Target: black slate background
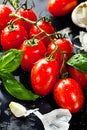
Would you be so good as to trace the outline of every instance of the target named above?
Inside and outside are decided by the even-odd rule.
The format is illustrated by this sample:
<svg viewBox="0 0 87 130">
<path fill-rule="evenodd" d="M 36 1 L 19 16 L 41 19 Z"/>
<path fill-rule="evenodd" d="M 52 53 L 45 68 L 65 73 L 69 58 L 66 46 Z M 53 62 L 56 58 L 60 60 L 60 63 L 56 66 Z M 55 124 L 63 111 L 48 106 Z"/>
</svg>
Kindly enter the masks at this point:
<svg viewBox="0 0 87 130">
<path fill-rule="evenodd" d="M 15 118 L 10 111 L 8 105 L 10 102 L 11 101 L 16 101 L 23 104 L 23 105 L 29 109 L 37 108 L 37 106 L 40 110 L 40 112 L 44 114 L 45 113 L 49 112 L 54 109 L 59 107 L 55 104 L 55 103 L 53 99 L 52 94 L 49 95 L 43 98 L 38 99 L 38 100 L 33 102 L 31 101 L 20 101 L 16 99 L 15 99 L 6 92 L 4 88 L 2 82 L 0 85 L 0 130 L 44 130 L 44 128 L 42 122 L 33 114 L 25 118 Z M 53 25 L 57 31 L 62 29 L 68 27 L 72 28 L 72 33 L 70 34 L 71 38 L 71 39 L 75 45 L 76 44 L 75 41 L 73 41 L 73 37 L 77 35 L 78 35 L 79 31 L 84 30 L 74 25 L 71 20 L 71 14 L 65 15 L 67 16 L 59 17 L 53 17 L 52 14 L 51 16 L 47 10 L 47 4 L 48 0 L 33 0 L 35 4 L 35 10 L 38 16 L 50 16 Z M 85 103 L 81 111 L 77 113 L 72 115 L 72 118 L 70 122 L 70 126 L 69 130 L 87 130 L 87 112 L 86 108 L 87 109 L 86 105 L 87 99 L 85 99 Z M 18 70 L 13 74 L 18 78 L 19 78 L 21 82 L 26 86 L 24 87 L 30 87 L 31 89 L 31 85 L 29 81 L 29 74 L 25 72 L 23 72 L 19 67 Z M 29 5 L 33 2 L 28 0 L 28 5 L 31 6 Z M 83 1 L 81 0 L 79 0 L 79 3 Z M 0 0 L 0 4 L 2 1 L 3 0 Z M 23 0 L 20 1 L 23 2 Z"/>
</svg>

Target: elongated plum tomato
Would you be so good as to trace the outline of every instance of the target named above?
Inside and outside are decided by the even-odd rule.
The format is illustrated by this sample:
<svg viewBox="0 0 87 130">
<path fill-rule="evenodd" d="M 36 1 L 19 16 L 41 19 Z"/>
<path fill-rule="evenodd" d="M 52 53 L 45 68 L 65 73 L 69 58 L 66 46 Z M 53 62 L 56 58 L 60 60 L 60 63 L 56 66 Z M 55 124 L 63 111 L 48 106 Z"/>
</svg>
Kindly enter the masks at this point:
<svg viewBox="0 0 87 130">
<path fill-rule="evenodd" d="M 54 86 L 56 82 L 59 77 L 59 65 L 57 61 L 55 59 L 49 60 L 47 58 L 43 58 L 39 60 L 34 64 L 33 68 L 32 66 L 31 75 L 31 79 L 32 87 L 35 93 L 40 94 L 38 95 L 45 96 L 52 92 Z"/>
<path fill-rule="evenodd" d="M 36 21 L 37 20 L 37 16 L 33 9 L 25 9 L 21 8 L 17 11 L 17 15 L 21 16 L 27 19 L 32 21 Z M 23 20 L 18 20 L 14 23 L 17 24 L 18 24 L 24 27 L 27 32 L 29 33 L 30 29 L 32 25 L 32 24 Z M 13 19 L 17 19 L 15 18 L 13 17 Z"/>
<path fill-rule="evenodd" d="M 65 15 L 69 13 L 74 9 L 78 2 L 78 0 L 49 0 L 48 3 L 48 10 L 52 15 L 57 16 L 61 16 Z"/>
<path fill-rule="evenodd" d="M 54 98 L 56 102 L 59 106 L 63 108 L 68 109 L 71 111 L 69 112 L 75 113 L 80 111 L 83 106 L 84 102 L 84 95 L 81 87 L 79 83 L 75 80 L 71 78 L 65 78 L 60 80 L 55 84 L 54 91 Z"/>
<path fill-rule="evenodd" d="M 0 34 L 2 30 L 6 27 L 8 23 L 11 19 L 9 15 L 9 14 L 13 13 L 12 12 L 11 8 L 6 5 L 2 4 L 0 4 Z"/>
<path fill-rule="evenodd" d="M 31 38 L 36 35 L 36 38 L 41 40 L 42 38 L 42 41 L 46 47 L 47 49 L 47 47 L 50 42 L 49 36 L 48 38 L 44 33 L 40 33 L 42 32 L 34 25 L 33 24 L 30 30 L 29 37 Z M 52 24 L 48 21 L 41 20 L 37 22 L 37 24 L 39 27 L 40 28 L 45 32 L 48 34 L 50 34 L 50 35 L 54 33 L 55 31 L 55 30 Z M 53 38 L 53 36 L 50 37 Z"/>
<path fill-rule="evenodd" d="M 3 50 L 5 51 L 10 49 L 13 48 L 19 49 L 20 45 L 22 44 L 24 40 L 28 38 L 28 35 L 25 29 L 23 29 L 25 28 L 19 25 L 14 25 L 12 28 L 8 26 L 3 29 L 1 35 L 1 45 Z"/>
<path fill-rule="evenodd" d="M 78 82 L 79 82 L 79 84 L 83 87 L 81 88 L 86 89 L 87 87 L 87 73 L 82 72 L 79 70 L 78 70 L 75 68 L 71 66 L 68 66 L 68 68 L 69 76 L 74 79 Z"/>
<path fill-rule="evenodd" d="M 56 58 L 61 68 L 62 62 L 63 64 L 63 60 L 64 58 L 65 62 L 73 55 L 74 51 L 73 45 L 70 40 L 64 38 L 60 38 L 58 39 L 54 39 L 54 43 L 52 42 L 49 43 L 47 50 L 48 54 L 50 54 L 54 49 L 55 51 L 56 45 L 59 49 L 56 50 L 53 56 L 55 58 Z"/>
<path fill-rule="evenodd" d="M 20 49 L 23 50 L 23 56 L 21 64 L 22 69 L 29 72 L 36 61 L 45 56 L 46 50 L 45 46 L 42 41 L 41 41 L 37 39 L 29 39 L 31 40 L 26 40 L 22 43 L 24 44 L 21 44 Z"/>
</svg>

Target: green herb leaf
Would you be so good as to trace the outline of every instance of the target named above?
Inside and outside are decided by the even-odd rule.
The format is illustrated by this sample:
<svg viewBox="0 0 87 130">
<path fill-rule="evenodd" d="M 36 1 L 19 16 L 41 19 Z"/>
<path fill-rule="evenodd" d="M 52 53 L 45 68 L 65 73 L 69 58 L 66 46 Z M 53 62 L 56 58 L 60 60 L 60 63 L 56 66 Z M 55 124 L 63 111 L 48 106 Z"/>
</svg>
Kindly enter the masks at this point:
<svg viewBox="0 0 87 130">
<path fill-rule="evenodd" d="M 13 0 L 13 5 L 16 10 L 19 6 L 18 4 L 19 2 L 19 0 Z"/>
<path fill-rule="evenodd" d="M 10 73 L 11 72 L 15 71 L 19 66 L 21 62 L 22 58 L 22 51 L 20 50 L 15 49 L 11 49 L 7 51 L 2 53 L 0 56 L 0 72 Z"/>
<path fill-rule="evenodd" d="M 71 57 L 67 62 L 68 65 L 72 66 L 81 71 L 85 73 L 87 73 L 87 54 L 82 54 L 78 53 L 80 54 L 76 54 Z"/>
<path fill-rule="evenodd" d="M 4 3 L 10 2 L 9 3 L 11 4 L 9 5 L 13 5 L 12 6 L 15 10 L 19 7 L 18 3 L 19 5 L 19 0 L 4 0 L 3 4 Z"/>
<path fill-rule="evenodd" d="M 5 74 L 7 73 L 3 73 L 0 75 L 3 81 L 3 84 L 8 93 L 10 94 L 14 97 L 21 100 L 33 100 L 33 101 L 37 99 L 38 97 L 39 99 L 39 96 L 35 94 L 31 91 L 30 91 L 23 86 L 24 85 L 20 83 L 22 82 L 18 82 L 11 73 Z"/>
</svg>

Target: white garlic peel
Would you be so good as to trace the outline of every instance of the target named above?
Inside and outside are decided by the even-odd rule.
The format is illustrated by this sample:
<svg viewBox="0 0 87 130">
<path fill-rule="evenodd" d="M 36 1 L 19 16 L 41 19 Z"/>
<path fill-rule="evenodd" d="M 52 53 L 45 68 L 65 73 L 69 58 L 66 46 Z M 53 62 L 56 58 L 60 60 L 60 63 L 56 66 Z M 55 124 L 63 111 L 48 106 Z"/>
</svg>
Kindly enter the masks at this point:
<svg viewBox="0 0 87 130">
<path fill-rule="evenodd" d="M 71 115 L 71 114 L 68 109 L 64 109 L 60 108 L 61 109 L 56 109 L 46 114 L 42 115 L 39 111 L 35 111 L 34 114 L 38 116 L 41 120 L 44 125 L 45 130 L 68 130 L 69 128 L 69 124 L 70 126 L 69 122 L 72 116 Z"/>
<path fill-rule="evenodd" d="M 79 40 L 81 44 L 81 46 L 79 45 L 74 44 L 75 47 L 81 50 L 85 50 L 83 51 L 87 52 L 87 32 L 83 31 L 79 31 L 79 36 L 78 34 L 75 38 L 74 36 L 74 40 L 79 38 Z"/>
<path fill-rule="evenodd" d="M 76 6 L 74 10 L 72 11 L 71 18 L 74 24 L 75 24 L 80 27 L 85 28 L 87 28 L 87 1 L 83 2 L 80 3 L 80 4 Z"/>
<path fill-rule="evenodd" d="M 81 31 L 80 30 L 80 34 L 79 39 L 81 43 L 81 45 L 84 51 L 87 52 L 87 32 Z"/>
<path fill-rule="evenodd" d="M 72 117 L 72 116 L 68 109 L 61 109 L 63 108 L 53 110 L 50 112 L 46 114 L 41 114 L 38 110 L 38 108 L 31 110 L 26 110 L 26 108 L 22 105 L 18 103 L 14 102 L 10 102 L 9 107 L 11 111 L 16 117 L 27 116 L 31 113 L 34 113 L 42 122 L 44 126 L 45 130 L 68 130 L 69 128 L 69 124 L 70 126 L 69 122 Z"/>
</svg>

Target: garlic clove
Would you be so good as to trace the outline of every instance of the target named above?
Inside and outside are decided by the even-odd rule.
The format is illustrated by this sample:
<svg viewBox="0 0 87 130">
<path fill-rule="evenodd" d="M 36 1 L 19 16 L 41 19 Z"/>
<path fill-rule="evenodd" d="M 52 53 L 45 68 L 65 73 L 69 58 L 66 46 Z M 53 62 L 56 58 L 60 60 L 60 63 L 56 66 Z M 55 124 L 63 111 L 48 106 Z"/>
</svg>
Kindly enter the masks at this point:
<svg viewBox="0 0 87 130">
<path fill-rule="evenodd" d="M 16 102 L 11 101 L 9 105 L 9 107 L 14 116 L 19 117 L 24 116 L 25 115 L 27 111 L 25 107 L 22 105 Z"/>
<path fill-rule="evenodd" d="M 39 110 L 39 108 L 32 109 L 28 110 L 22 105 L 16 102 L 11 101 L 9 104 L 9 107 L 11 111 L 15 117 L 20 117 L 24 116 L 25 117 L 29 115 L 34 112 Z"/>
<path fill-rule="evenodd" d="M 83 2 L 80 3 L 80 4 L 76 6 L 74 10 L 72 11 L 71 18 L 74 24 L 82 28 L 87 28 L 87 1 Z"/>
</svg>

